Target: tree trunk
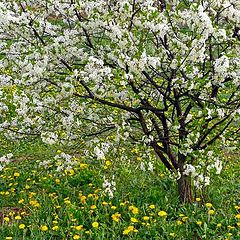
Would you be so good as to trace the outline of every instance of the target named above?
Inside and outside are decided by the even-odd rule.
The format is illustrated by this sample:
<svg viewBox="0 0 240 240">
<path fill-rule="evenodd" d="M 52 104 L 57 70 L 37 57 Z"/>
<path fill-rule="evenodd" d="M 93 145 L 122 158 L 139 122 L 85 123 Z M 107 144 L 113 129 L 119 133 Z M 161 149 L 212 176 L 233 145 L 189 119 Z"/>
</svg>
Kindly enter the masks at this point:
<svg viewBox="0 0 240 240">
<path fill-rule="evenodd" d="M 191 203 L 193 201 L 192 190 L 191 180 L 191 176 L 182 175 L 180 179 L 178 181 L 178 190 L 180 199 L 182 203 Z"/>
</svg>

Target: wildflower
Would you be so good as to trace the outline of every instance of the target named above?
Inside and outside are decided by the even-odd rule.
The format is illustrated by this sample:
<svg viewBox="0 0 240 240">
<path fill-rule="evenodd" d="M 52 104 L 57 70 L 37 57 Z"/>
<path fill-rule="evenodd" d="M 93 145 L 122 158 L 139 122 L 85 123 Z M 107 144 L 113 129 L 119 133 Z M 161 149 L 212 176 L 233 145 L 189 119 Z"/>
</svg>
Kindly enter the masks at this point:
<svg viewBox="0 0 240 240">
<path fill-rule="evenodd" d="M 128 226 L 127 230 L 128 228 L 131 232 L 132 231 L 134 230 L 134 226 L 130 226 L 132 225 Z"/>
<path fill-rule="evenodd" d="M 164 211 L 159 211 L 158 214 L 158 216 L 162 217 L 166 217 L 167 215 L 168 214 Z"/>
<path fill-rule="evenodd" d="M 216 212 L 213 210 L 209 210 L 208 213 L 210 215 L 212 215 Z"/>
<path fill-rule="evenodd" d="M 199 202 L 201 201 L 201 198 L 196 198 L 196 201 Z"/>
<path fill-rule="evenodd" d="M 170 233 L 169 235 L 172 237 L 176 236 L 175 235 L 175 233 Z"/>
<path fill-rule="evenodd" d="M 150 218 L 148 216 L 144 216 L 143 219 L 144 221 L 148 221 Z"/>
<path fill-rule="evenodd" d="M 111 206 L 111 207 L 112 210 L 116 210 L 117 207 L 115 206 Z"/>
<path fill-rule="evenodd" d="M 220 223 L 219 222 L 216 226 L 218 227 L 216 228 L 219 228 L 223 225 Z"/>
<path fill-rule="evenodd" d="M 13 176 L 15 177 L 19 177 L 20 175 L 20 173 L 16 172 L 15 172 Z"/>
<path fill-rule="evenodd" d="M 20 224 L 19 227 L 19 229 L 24 229 L 25 228 L 25 224 Z"/>
<path fill-rule="evenodd" d="M 4 221 L 7 222 L 11 221 L 10 220 L 10 218 L 8 217 L 4 217 Z"/>
<path fill-rule="evenodd" d="M 79 231 L 83 229 L 83 225 L 79 225 L 74 228 Z"/>
<path fill-rule="evenodd" d="M 80 239 L 80 236 L 79 235 L 75 235 L 74 234 L 73 239 L 76 240 Z"/>
<path fill-rule="evenodd" d="M 148 207 L 151 209 L 155 209 L 155 204 L 154 206 L 153 204 Z"/>
<path fill-rule="evenodd" d="M 92 210 L 96 209 L 97 208 L 96 205 L 93 205 L 89 208 Z"/>
<path fill-rule="evenodd" d="M 45 225 L 41 226 L 40 230 L 43 231 L 47 231 L 48 229 L 49 228 Z"/>
<path fill-rule="evenodd" d="M 208 208 L 211 208 L 212 206 L 212 204 L 211 203 L 207 203 L 204 205 Z"/>
<path fill-rule="evenodd" d="M 123 235 L 128 235 L 131 231 L 129 229 L 125 229 L 123 232 Z"/>
<path fill-rule="evenodd" d="M 182 221 L 178 220 L 177 219 L 177 223 L 176 221 L 177 225 L 182 225 L 184 223 Z"/>
<path fill-rule="evenodd" d="M 238 214 L 234 217 L 237 219 L 240 219 L 240 214 Z"/>
<path fill-rule="evenodd" d="M 16 217 L 15 215 L 15 220 L 19 220 L 23 218 L 22 217 L 18 215 Z"/>
<path fill-rule="evenodd" d="M 14 238 L 10 237 L 6 237 L 5 240 L 12 240 Z"/>
<path fill-rule="evenodd" d="M 54 226 L 53 225 L 52 230 L 57 231 L 59 228 L 59 226 Z"/>
<path fill-rule="evenodd" d="M 97 222 L 93 222 L 92 225 L 93 228 L 98 228 L 99 227 L 99 223 Z"/>
<path fill-rule="evenodd" d="M 85 204 L 86 203 L 86 199 L 87 197 L 83 195 L 80 195 L 80 199 L 81 203 Z"/>
<path fill-rule="evenodd" d="M 118 212 L 117 212 L 111 216 L 113 221 L 119 222 L 119 220 L 121 216 L 122 215 Z"/>
<path fill-rule="evenodd" d="M 240 206 L 236 206 L 238 205 L 234 206 L 234 207 L 236 210 L 240 210 Z"/>
<path fill-rule="evenodd" d="M 89 166 L 87 164 L 83 163 L 80 164 L 80 169 L 85 169 Z M 90 183 L 89 186 L 91 186 Z"/>
<path fill-rule="evenodd" d="M 106 161 L 105 164 L 107 167 L 111 166 L 112 165 L 111 161 Z"/>
<path fill-rule="evenodd" d="M 138 214 L 139 212 L 138 208 L 132 205 L 133 206 L 129 206 L 129 210 L 132 211 L 133 214 Z"/>
<path fill-rule="evenodd" d="M 197 225 L 201 226 L 202 225 L 202 221 L 197 221 L 197 223 L 196 221 Z"/>
<path fill-rule="evenodd" d="M 137 223 L 138 221 L 139 220 L 133 217 L 131 217 L 130 221 L 133 223 Z"/>
<path fill-rule="evenodd" d="M 60 179 L 55 179 L 55 183 L 58 184 L 60 183 Z"/>
<path fill-rule="evenodd" d="M 20 204 L 22 204 L 24 201 L 24 199 L 21 199 L 17 202 Z"/>
</svg>

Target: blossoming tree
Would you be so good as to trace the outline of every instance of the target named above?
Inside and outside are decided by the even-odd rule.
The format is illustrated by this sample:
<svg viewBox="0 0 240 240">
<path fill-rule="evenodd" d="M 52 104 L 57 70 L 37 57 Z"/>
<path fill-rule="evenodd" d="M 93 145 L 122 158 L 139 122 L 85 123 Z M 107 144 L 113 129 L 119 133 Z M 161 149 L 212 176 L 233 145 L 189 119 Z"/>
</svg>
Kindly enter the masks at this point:
<svg viewBox="0 0 240 240">
<path fill-rule="evenodd" d="M 188 0 L 127 0 L 117 1 L 101 0 L 97 1 L 61 0 L 13 0 L 0 2 L 0 67 L 1 71 L 0 94 L 0 128 L 9 137 L 16 138 L 26 135 L 40 135 L 44 142 L 51 144 L 57 141 L 85 141 L 87 147 L 85 152 L 102 160 L 107 154 L 119 154 L 116 147 L 122 142 L 126 144 L 134 143 L 139 148 L 152 150 L 169 171 L 177 174 L 179 194 L 182 201 L 187 202 L 192 200 L 192 182 L 198 188 L 209 183 L 209 175 L 214 168 L 219 174 L 221 170 L 221 159 L 216 154 L 230 139 L 234 141 L 239 133 L 236 122 L 239 118 L 240 42 L 240 4 L 238 0 L 216 0 L 212 1 Z M 217 141 L 217 147 L 211 147 Z"/>
</svg>

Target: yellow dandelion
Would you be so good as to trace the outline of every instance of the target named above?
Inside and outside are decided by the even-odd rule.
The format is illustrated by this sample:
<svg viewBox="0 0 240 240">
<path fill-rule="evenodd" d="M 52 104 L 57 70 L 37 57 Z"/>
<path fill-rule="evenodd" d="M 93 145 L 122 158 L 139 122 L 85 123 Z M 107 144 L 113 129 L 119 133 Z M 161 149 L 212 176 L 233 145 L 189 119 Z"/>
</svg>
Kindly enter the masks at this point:
<svg viewBox="0 0 240 240">
<path fill-rule="evenodd" d="M 164 211 L 159 211 L 158 214 L 158 216 L 162 217 L 166 217 L 167 215 L 168 214 Z"/>
<path fill-rule="evenodd" d="M 204 205 L 208 208 L 211 208 L 213 206 L 212 203 L 207 203 Z"/>
<path fill-rule="evenodd" d="M 16 172 L 14 173 L 14 177 L 19 177 L 20 175 L 20 173 Z"/>
<path fill-rule="evenodd" d="M 111 216 L 113 221 L 119 222 L 121 215 L 119 212 L 114 213 L 116 214 L 112 214 L 112 216 Z"/>
<path fill-rule="evenodd" d="M 96 205 L 93 205 L 89 208 L 92 210 L 96 209 L 97 208 Z"/>
<path fill-rule="evenodd" d="M 213 210 L 209 210 L 208 213 L 210 215 L 212 215 L 216 212 Z"/>
<path fill-rule="evenodd" d="M 131 217 L 130 221 L 133 223 L 137 223 L 138 221 L 139 220 L 133 217 Z"/>
<path fill-rule="evenodd" d="M 55 179 L 55 183 L 58 184 L 60 184 L 61 180 L 60 182 L 60 179 Z"/>
<path fill-rule="evenodd" d="M 19 227 L 19 229 L 24 229 L 25 228 L 25 224 L 20 224 Z"/>
<path fill-rule="evenodd" d="M 128 235 L 131 231 L 129 229 L 125 229 L 123 232 L 123 235 Z"/>
<path fill-rule="evenodd" d="M 99 227 L 99 223 L 97 222 L 93 222 L 92 225 L 93 228 L 98 228 Z"/>
<path fill-rule="evenodd" d="M 80 239 L 80 236 L 79 235 L 75 235 L 74 234 L 73 239 L 76 240 Z"/>
<path fill-rule="evenodd" d="M 79 231 L 83 229 L 83 225 L 79 225 L 74 228 L 78 231 Z"/>
<path fill-rule="evenodd" d="M 144 221 L 148 221 L 150 218 L 148 216 L 144 216 L 143 219 Z"/>
<path fill-rule="evenodd" d="M 23 218 L 19 215 L 17 215 L 16 217 L 15 215 L 15 220 L 21 220 Z"/>
<path fill-rule="evenodd" d="M 234 217 L 237 219 L 240 219 L 240 214 L 238 214 Z"/>
<path fill-rule="evenodd" d="M 202 225 L 202 221 L 197 221 L 196 224 L 200 226 Z"/>
<path fill-rule="evenodd" d="M 218 227 L 216 228 L 219 228 L 223 225 L 220 223 L 219 222 L 216 226 Z"/>
<path fill-rule="evenodd" d="M 52 230 L 57 231 L 59 228 L 59 226 L 55 225 L 57 226 L 53 226 L 52 229 Z"/>
<path fill-rule="evenodd" d="M 154 206 L 153 204 L 148 207 L 151 209 L 155 209 L 155 204 Z"/>
<path fill-rule="evenodd" d="M 40 230 L 43 231 L 47 231 L 48 229 L 49 228 L 45 225 L 44 225 L 40 227 Z"/>
<path fill-rule="evenodd" d="M 24 201 L 24 199 L 21 199 L 17 202 L 20 204 L 22 204 Z"/>
<path fill-rule="evenodd" d="M 4 217 L 4 221 L 7 222 L 11 221 L 10 220 L 10 218 L 8 217 Z"/>
</svg>

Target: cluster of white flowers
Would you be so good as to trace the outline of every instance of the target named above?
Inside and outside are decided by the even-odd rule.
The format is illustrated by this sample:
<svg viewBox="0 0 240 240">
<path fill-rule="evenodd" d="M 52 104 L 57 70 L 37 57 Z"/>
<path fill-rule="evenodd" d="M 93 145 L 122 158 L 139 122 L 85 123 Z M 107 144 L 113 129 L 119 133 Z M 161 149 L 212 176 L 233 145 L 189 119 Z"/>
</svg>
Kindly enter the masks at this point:
<svg viewBox="0 0 240 240">
<path fill-rule="evenodd" d="M 42 132 L 41 134 L 41 138 L 44 143 L 52 145 L 53 144 L 55 144 L 58 138 L 58 135 L 52 132 Z"/>
<path fill-rule="evenodd" d="M 13 156 L 14 155 L 10 153 L 6 155 L 4 155 L 1 157 L 0 158 L 0 171 L 3 170 L 6 165 L 10 163 L 11 160 L 10 160 Z"/>
<path fill-rule="evenodd" d="M 63 171 L 68 171 L 72 169 L 73 169 L 73 167 L 77 165 L 77 163 L 76 159 L 72 156 L 63 152 L 59 154 L 54 157 L 54 159 L 56 162 L 57 167 L 56 171 L 60 173 L 65 172 Z"/>
<path fill-rule="evenodd" d="M 113 195 L 116 190 L 116 187 L 115 176 L 113 175 L 111 180 L 107 179 L 104 175 L 104 181 L 102 185 L 103 189 L 103 194 L 105 194 L 109 196 L 111 198 L 113 198 L 114 195 Z"/>
<path fill-rule="evenodd" d="M 147 163 L 141 162 L 140 164 L 140 168 L 142 171 L 146 171 L 147 170 L 151 172 L 153 172 L 154 168 L 154 167 L 151 161 L 150 161 Z"/>
</svg>

